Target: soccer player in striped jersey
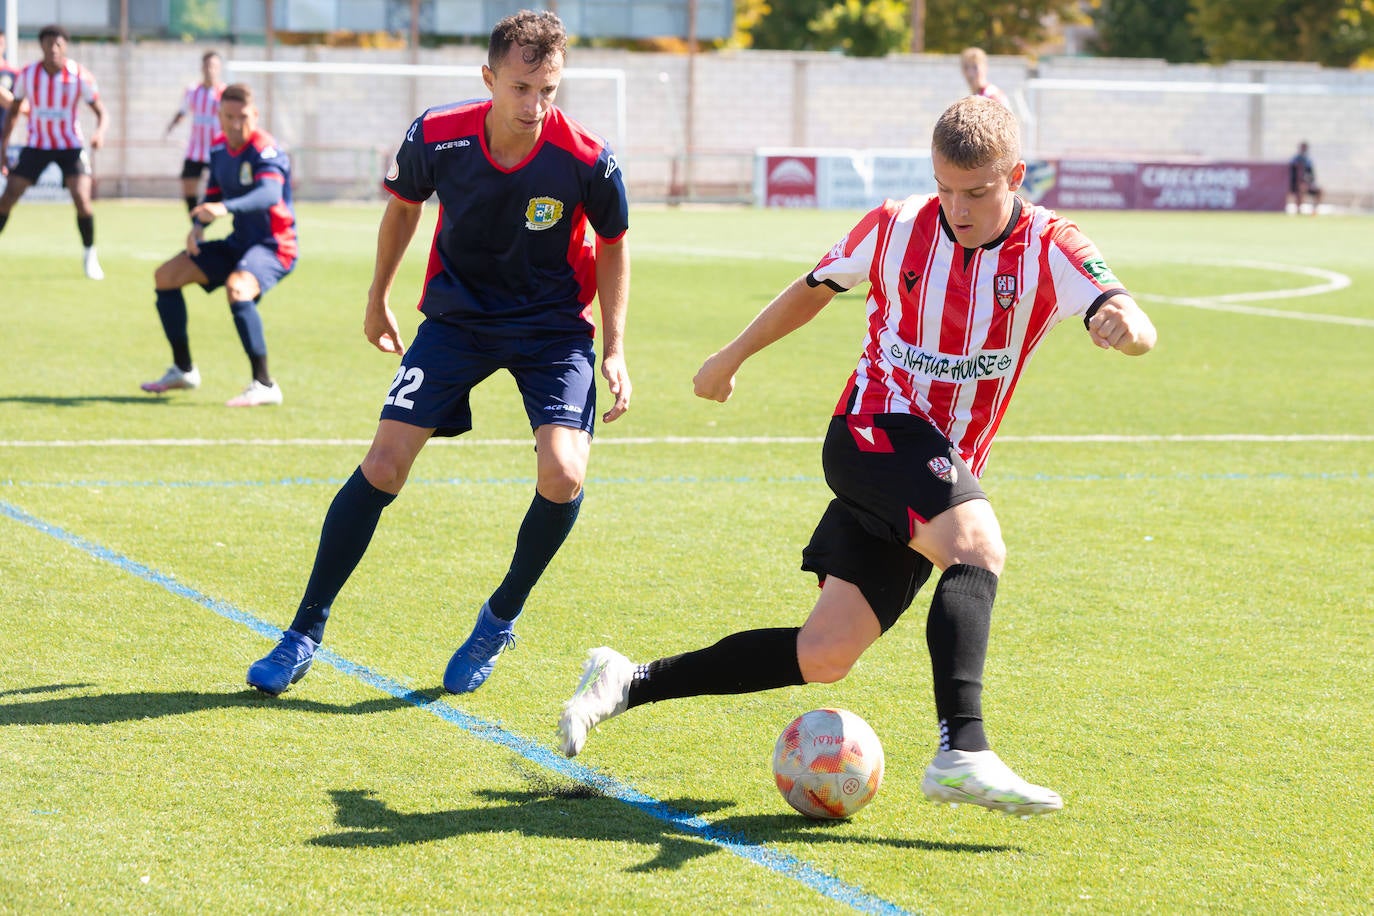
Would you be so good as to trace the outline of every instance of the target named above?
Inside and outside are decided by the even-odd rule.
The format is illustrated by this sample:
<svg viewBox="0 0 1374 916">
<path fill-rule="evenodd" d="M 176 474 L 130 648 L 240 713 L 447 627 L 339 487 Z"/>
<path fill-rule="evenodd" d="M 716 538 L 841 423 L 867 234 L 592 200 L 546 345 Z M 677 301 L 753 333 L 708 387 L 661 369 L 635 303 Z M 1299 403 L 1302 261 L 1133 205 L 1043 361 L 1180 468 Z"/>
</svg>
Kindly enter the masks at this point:
<svg viewBox="0 0 1374 916">
<path fill-rule="evenodd" d="M 236 83 L 224 89 L 218 115 L 222 131 L 211 146 L 209 176 L 205 199 L 191 210 L 192 227 L 184 249 L 155 270 L 157 312 L 172 352 L 173 364 L 161 378 L 141 384 L 142 390 L 152 393 L 199 387 L 201 375 L 191 359 L 187 310 L 182 288 L 195 282 L 208 293 L 224 285 L 233 320 L 250 364 L 252 378 L 243 392 L 225 403 L 232 408 L 281 405 L 283 393 L 268 371 L 267 348 L 257 302 L 296 267 L 297 241 L 292 200 L 289 156 L 278 148 L 271 135 L 257 128 L 258 114 L 250 87 Z M 232 216 L 233 228 L 227 238 L 205 241 L 204 229 L 223 216 Z"/>
<path fill-rule="evenodd" d="M 1010 100 L 1004 91 L 989 82 L 988 75 L 988 56 L 982 48 L 970 47 L 961 52 L 961 65 L 964 76 L 973 95 L 992 99 L 1010 110 L 1012 108 Z"/>
<path fill-rule="evenodd" d="M 208 51 L 202 57 L 200 82 L 191 84 L 185 89 L 180 107 L 166 128 L 164 140 L 187 115 L 192 119 L 181 175 L 183 193 L 188 212 L 198 204 L 200 180 L 209 165 L 211 144 L 220 130 L 218 115 L 221 95 L 226 85 L 221 81 L 222 59 L 216 51 Z"/>
<path fill-rule="evenodd" d="M 12 208 L 52 162 L 59 166 L 76 209 L 78 227 L 84 249 L 82 266 L 88 278 L 98 280 L 104 277 L 95 248 L 92 203 L 92 170 L 78 118 L 79 103 L 85 102 L 95 114 L 97 123 L 90 139 L 90 149 L 99 149 L 103 144 L 107 116 L 94 79 L 88 70 L 67 57 L 69 34 L 60 26 L 48 25 L 38 33 L 43 59 L 23 68 L 17 77 L 7 120 L 0 129 L 0 169 L 6 161 L 6 149 L 10 133 L 25 101 L 29 102 L 27 141 L 0 197 L 0 232 L 4 229 Z"/>
<path fill-rule="evenodd" d="M 864 651 L 897 621 L 935 568 L 941 569 L 926 622 L 940 744 L 921 787 L 932 800 L 967 802 L 1026 816 L 1060 809 L 1060 796 L 1017 777 L 989 747 L 981 709 L 982 679 L 994 599 L 1006 552 L 998 521 L 978 481 L 994 435 L 1029 358 L 1054 324 L 1081 317 L 1093 345 L 1131 355 L 1143 354 L 1155 345 L 1156 330 L 1109 269 L 1092 243 L 1071 222 L 1014 194 L 1024 178 L 1016 119 L 1006 108 L 985 98 L 969 97 L 946 109 L 935 126 L 931 153 L 937 194 L 885 202 L 863 217 L 808 274 L 792 283 L 731 343 L 705 361 L 694 381 L 698 396 L 725 402 L 733 391 L 736 373 L 747 358 L 807 323 L 839 293 L 868 281 L 866 345 L 832 415 L 821 458 L 833 498 L 802 555 L 802 567 L 821 578 L 821 594 L 803 627 L 741 631 L 707 648 L 638 666 L 608 647 L 591 650 L 580 684 L 560 718 L 561 749 L 575 756 L 596 724 L 644 703 L 686 696 L 741 693 L 843 678 Z"/>
<path fill-rule="evenodd" d="M 412 123 L 383 183 L 392 196 L 381 220 L 374 276 L 364 317 L 364 334 L 379 350 L 401 356 L 371 447 L 361 464 L 337 495 L 324 520 L 316 560 L 294 619 L 274 650 L 248 668 L 247 683 L 275 696 L 307 673 L 335 599 L 366 550 L 383 510 L 398 495 L 420 450 L 432 436 L 455 436 L 472 429 L 469 393 L 480 381 L 505 368 L 516 379 L 532 429 L 537 463 L 536 490 L 516 536 L 509 572 L 478 611 L 475 627 L 449 661 L 442 683 L 451 693 L 471 692 L 486 682 L 501 651 L 514 641 L 514 624 L 532 589 L 570 532 L 580 510 L 596 412 L 592 299 L 600 302 L 603 343 L 600 370 L 615 401 L 601 420 L 612 423 L 630 407 L 631 384 L 622 349 L 629 288 L 628 205 L 619 165 L 608 145 L 554 106 L 566 53 L 567 34 L 556 14 L 523 11 L 496 23 L 482 73 L 492 98 L 430 109 Z M 388 301 L 400 262 L 419 225 L 424 201 L 437 195 L 440 213 L 419 307 L 425 317 L 407 349 Z"/>
</svg>

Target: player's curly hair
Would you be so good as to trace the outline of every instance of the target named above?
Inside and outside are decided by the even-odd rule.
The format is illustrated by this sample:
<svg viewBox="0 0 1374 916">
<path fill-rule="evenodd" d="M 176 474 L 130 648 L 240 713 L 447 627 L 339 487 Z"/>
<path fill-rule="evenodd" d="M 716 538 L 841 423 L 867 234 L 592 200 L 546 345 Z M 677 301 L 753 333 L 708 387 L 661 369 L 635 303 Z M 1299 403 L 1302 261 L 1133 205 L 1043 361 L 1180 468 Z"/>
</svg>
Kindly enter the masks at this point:
<svg viewBox="0 0 1374 916">
<path fill-rule="evenodd" d="M 933 132 L 932 149 L 957 168 L 971 170 L 994 164 L 1002 171 L 1009 171 L 1020 158 L 1019 128 L 1014 114 L 1001 104 L 985 97 L 971 96 L 962 99 L 947 108 L 937 121 Z"/>
<path fill-rule="evenodd" d="M 521 58 L 533 68 L 552 60 L 556 55 L 565 58 L 568 37 L 564 25 L 557 15 L 551 12 L 538 12 L 523 10 L 499 21 L 492 31 L 489 44 L 488 65 L 494 70 L 505 60 L 512 46 L 520 46 Z"/>
</svg>

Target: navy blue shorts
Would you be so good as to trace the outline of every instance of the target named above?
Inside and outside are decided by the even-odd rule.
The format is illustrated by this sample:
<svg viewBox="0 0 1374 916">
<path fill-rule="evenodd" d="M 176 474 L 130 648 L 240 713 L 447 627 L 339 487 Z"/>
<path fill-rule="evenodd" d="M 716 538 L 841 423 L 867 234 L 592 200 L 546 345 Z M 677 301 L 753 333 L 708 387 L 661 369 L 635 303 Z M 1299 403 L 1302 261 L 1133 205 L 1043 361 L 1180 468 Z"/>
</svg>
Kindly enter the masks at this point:
<svg viewBox="0 0 1374 916">
<path fill-rule="evenodd" d="M 917 525 L 962 502 L 985 497 L 981 485 L 946 437 L 923 418 L 902 414 L 843 415 L 832 417 L 823 448 L 822 462 L 827 483 L 835 495 L 803 553 L 802 569 L 816 573 L 822 580 L 830 573 L 859 587 L 886 632 L 910 605 L 933 569 L 931 562 L 908 546 Z"/>
<path fill-rule="evenodd" d="M 240 270 L 248 272 L 256 278 L 263 295 L 292 271 L 295 265 L 294 259 L 288 264 L 283 264 L 276 250 L 263 245 L 254 245 L 244 251 L 224 240 L 201 242 L 199 254 L 190 257 L 207 277 L 207 282 L 201 285 L 206 292 L 210 292 L 224 285 L 230 274 Z"/>
<path fill-rule="evenodd" d="M 387 394 L 380 418 L 434 429 L 437 436 L 457 436 L 472 429 L 470 394 L 475 386 L 502 368 L 515 378 L 532 429 L 551 424 L 593 433 L 596 409 L 595 356 L 592 338 L 585 334 L 540 338 L 492 336 L 430 319 L 422 321 Z"/>
</svg>

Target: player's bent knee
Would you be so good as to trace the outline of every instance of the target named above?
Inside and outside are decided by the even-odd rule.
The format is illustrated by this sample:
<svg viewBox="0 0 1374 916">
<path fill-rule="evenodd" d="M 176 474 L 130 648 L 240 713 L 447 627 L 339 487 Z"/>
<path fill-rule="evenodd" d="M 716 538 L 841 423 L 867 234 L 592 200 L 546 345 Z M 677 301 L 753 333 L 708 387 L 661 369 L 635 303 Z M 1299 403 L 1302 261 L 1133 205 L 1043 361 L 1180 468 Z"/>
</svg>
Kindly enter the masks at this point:
<svg viewBox="0 0 1374 916">
<path fill-rule="evenodd" d="M 798 638 L 797 647 L 798 664 L 806 683 L 835 683 L 847 676 L 861 653 L 852 651 L 848 646 L 831 644 L 810 640 L 804 628 Z"/>
<path fill-rule="evenodd" d="M 254 300 L 260 295 L 260 286 L 256 278 L 250 273 L 240 271 L 232 274 L 226 279 L 225 288 L 231 302 L 242 302 Z"/>
</svg>

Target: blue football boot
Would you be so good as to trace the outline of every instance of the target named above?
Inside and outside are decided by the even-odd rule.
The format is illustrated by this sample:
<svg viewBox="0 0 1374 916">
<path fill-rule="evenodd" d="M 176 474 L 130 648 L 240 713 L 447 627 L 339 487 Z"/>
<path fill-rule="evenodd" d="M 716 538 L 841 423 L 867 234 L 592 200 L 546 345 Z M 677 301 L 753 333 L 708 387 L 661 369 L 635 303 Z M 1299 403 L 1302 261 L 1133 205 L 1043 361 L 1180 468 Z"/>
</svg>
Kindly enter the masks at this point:
<svg viewBox="0 0 1374 916">
<path fill-rule="evenodd" d="M 514 620 L 508 621 L 496 617 L 485 602 L 481 609 L 474 629 L 462 646 L 455 652 L 447 666 L 443 680 L 443 686 L 448 692 L 458 694 L 472 692 L 479 688 L 491 674 L 498 656 L 506 647 L 515 645 L 516 639 L 513 632 Z"/>
<path fill-rule="evenodd" d="M 287 630 L 277 645 L 268 655 L 252 664 L 247 673 L 247 684 L 269 695 L 276 696 L 304 677 L 310 669 L 318 644 L 309 637 L 292 630 Z"/>
</svg>

